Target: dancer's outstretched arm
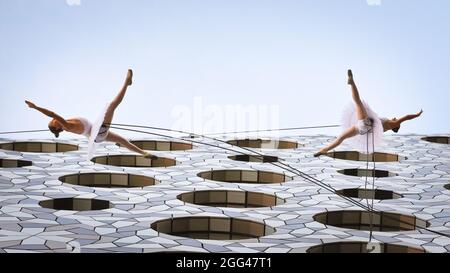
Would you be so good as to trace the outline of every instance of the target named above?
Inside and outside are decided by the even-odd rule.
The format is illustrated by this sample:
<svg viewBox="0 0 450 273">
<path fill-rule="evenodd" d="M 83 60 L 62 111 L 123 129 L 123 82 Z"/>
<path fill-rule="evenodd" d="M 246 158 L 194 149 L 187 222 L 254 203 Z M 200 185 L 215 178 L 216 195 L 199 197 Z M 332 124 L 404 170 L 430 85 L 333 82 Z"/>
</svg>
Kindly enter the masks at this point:
<svg viewBox="0 0 450 273">
<path fill-rule="evenodd" d="M 399 127 L 403 122 L 415 119 L 419 117 L 423 114 L 423 110 L 421 110 L 421 111 L 415 114 L 412 114 L 404 116 L 401 118 L 395 121 L 392 127 L 395 128 Z"/>
<path fill-rule="evenodd" d="M 419 117 L 423 114 L 423 110 L 421 110 L 421 111 L 415 114 L 407 115 L 399 119 L 398 121 L 401 123 L 406 121 L 415 119 Z"/>
<path fill-rule="evenodd" d="M 29 101 L 25 101 L 27 105 L 31 108 L 36 110 L 49 117 L 52 118 L 56 119 L 63 127 L 67 127 L 69 125 L 66 120 L 54 112 L 47 109 L 36 106 L 35 104 Z"/>
</svg>

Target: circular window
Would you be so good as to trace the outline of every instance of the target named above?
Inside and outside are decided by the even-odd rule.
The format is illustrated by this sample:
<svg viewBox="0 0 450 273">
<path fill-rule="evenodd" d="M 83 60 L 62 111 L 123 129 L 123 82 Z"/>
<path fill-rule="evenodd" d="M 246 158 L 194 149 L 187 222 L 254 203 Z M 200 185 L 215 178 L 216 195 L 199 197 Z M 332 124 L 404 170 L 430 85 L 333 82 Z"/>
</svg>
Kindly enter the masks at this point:
<svg viewBox="0 0 450 273">
<path fill-rule="evenodd" d="M 61 153 L 75 151 L 79 150 L 78 145 L 67 144 L 63 143 L 49 142 L 13 142 L 7 143 L 0 144 L 0 149 L 12 151 L 22 152 L 35 153 Z"/>
<path fill-rule="evenodd" d="M 84 173 L 80 174 L 75 174 L 63 176 L 58 179 L 62 182 L 74 185 L 90 187 L 109 188 L 126 188 L 143 187 L 152 186 L 158 183 L 155 179 L 150 177 L 138 175 L 129 174 L 113 173 Z"/>
<path fill-rule="evenodd" d="M 367 189 L 354 188 L 352 189 L 346 189 L 340 190 L 336 192 L 340 195 L 347 197 L 359 199 L 365 199 L 386 200 L 403 198 L 403 196 L 392 191 L 375 189 L 377 190 Z"/>
<path fill-rule="evenodd" d="M 177 198 L 182 201 L 188 203 L 205 206 L 218 207 L 245 208 L 255 208 L 276 206 L 284 203 L 284 200 L 274 195 L 262 193 L 245 191 L 214 190 L 208 190 L 204 191 L 198 191 L 185 193 L 178 196 Z"/>
<path fill-rule="evenodd" d="M 426 253 L 425 249 L 393 244 L 375 243 L 371 244 L 364 242 L 337 242 L 335 243 L 331 243 L 323 244 L 312 247 L 307 250 L 308 253 Z"/>
<path fill-rule="evenodd" d="M 361 230 L 371 230 L 371 226 L 374 231 L 388 232 L 393 231 L 406 231 L 426 228 L 430 225 L 428 222 L 412 216 L 392 213 L 382 212 L 354 211 L 332 211 L 318 214 L 314 216 L 314 220 L 325 225 L 343 228 Z"/>
<path fill-rule="evenodd" d="M 300 146 L 297 142 L 282 140 L 274 140 L 254 139 L 244 139 L 240 140 L 235 140 L 227 141 L 227 143 L 235 146 L 242 147 L 250 148 L 267 149 L 296 149 Z"/>
<path fill-rule="evenodd" d="M 283 183 L 288 181 L 293 180 L 293 178 L 280 173 L 276 173 L 263 171 L 245 170 L 217 170 L 215 171 L 211 171 L 199 173 L 198 176 L 205 179 L 210 180 L 221 182 L 234 183 L 239 183 L 262 184 L 270 184 Z"/>
<path fill-rule="evenodd" d="M 342 170 L 337 171 L 342 174 L 350 176 L 363 177 L 373 177 L 380 178 L 393 177 L 398 175 L 388 171 L 382 170 L 378 170 L 368 169 L 370 170 L 364 169 L 346 169 Z"/>
<path fill-rule="evenodd" d="M 336 159 L 348 160 L 357 161 L 362 161 L 367 162 L 365 161 L 374 162 L 397 162 L 402 160 L 406 160 L 407 158 L 394 154 L 384 153 L 379 153 L 377 152 L 373 154 L 364 154 L 359 152 L 353 151 L 342 151 L 338 152 L 331 152 L 325 155 L 327 156 Z"/>
<path fill-rule="evenodd" d="M 44 208 L 56 210 L 80 211 L 90 211 L 103 210 L 107 209 L 112 208 L 112 204 L 109 201 L 97 199 L 92 199 L 70 198 L 62 198 L 58 199 L 53 199 L 39 202 L 39 205 Z"/>
<path fill-rule="evenodd" d="M 17 160 L 4 159 L 0 159 L 0 168 L 19 168 L 23 167 L 32 166 L 32 162 L 31 161 Z"/>
<path fill-rule="evenodd" d="M 135 141 L 130 141 L 130 142 L 138 147 L 143 150 L 154 151 L 180 151 L 191 150 L 193 149 L 193 145 L 189 143 L 181 142 L 166 141 L 150 140 L 133 140 Z"/>
<path fill-rule="evenodd" d="M 198 239 L 215 240 L 240 240 L 258 238 L 275 233 L 275 229 L 262 223 L 242 219 L 234 218 L 210 217 L 186 217 L 182 218 L 173 218 L 159 221 L 152 224 L 151 228 L 157 231 L 157 232 L 179 237 Z"/>
<path fill-rule="evenodd" d="M 239 161 L 247 162 L 260 163 L 269 163 L 278 162 L 278 157 L 274 156 L 270 156 L 250 155 L 236 155 L 234 156 L 229 156 L 228 158 L 232 160 Z"/>
<path fill-rule="evenodd" d="M 94 157 L 91 161 L 98 164 L 125 167 L 147 168 L 154 167 L 168 167 L 177 165 L 174 159 L 159 157 L 156 159 L 148 159 L 141 156 L 129 155 L 110 155 L 106 156 Z"/>
<path fill-rule="evenodd" d="M 450 137 L 444 136 L 435 136 L 433 137 L 426 137 L 422 138 L 422 140 L 433 143 L 444 144 L 450 144 Z"/>
</svg>

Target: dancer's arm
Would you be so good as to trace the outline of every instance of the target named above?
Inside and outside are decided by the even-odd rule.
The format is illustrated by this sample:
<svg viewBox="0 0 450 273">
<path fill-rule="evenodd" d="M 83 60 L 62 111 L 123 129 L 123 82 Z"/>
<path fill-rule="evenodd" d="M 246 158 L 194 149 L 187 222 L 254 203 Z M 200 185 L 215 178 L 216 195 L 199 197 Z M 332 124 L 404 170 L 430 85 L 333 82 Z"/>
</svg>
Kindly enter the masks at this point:
<svg viewBox="0 0 450 273">
<path fill-rule="evenodd" d="M 42 113 L 47 116 L 55 119 L 59 122 L 60 122 L 62 126 L 66 127 L 69 125 L 66 120 L 54 112 L 47 109 L 36 106 L 35 104 L 29 101 L 25 101 L 27 105 L 31 108 L 36 110 Z"/>
<path fill-rule="evenodd" d="M 421 116 L 423 112 L 423 110 L 422 110 L 416 114 L 407 115 L 397 120 L 396 123 L 398 123 L 398 125 L 399 125 L 404 122 L 407 121 L 415 119 Z"/>
</svg>

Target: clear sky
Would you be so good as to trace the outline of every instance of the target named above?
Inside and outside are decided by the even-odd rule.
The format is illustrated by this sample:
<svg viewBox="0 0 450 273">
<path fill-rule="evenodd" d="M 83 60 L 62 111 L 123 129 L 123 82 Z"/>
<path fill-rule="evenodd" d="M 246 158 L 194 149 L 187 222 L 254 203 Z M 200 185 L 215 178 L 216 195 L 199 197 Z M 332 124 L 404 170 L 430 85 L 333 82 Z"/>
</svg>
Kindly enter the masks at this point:
<svg viewBox="0 0 450 273">
<path fill-rule="evenodd" d="M 118 90 L 129 67 L 135 70 L 134 84 L 115 116 L 115 122 L 141 124 L 206 132 L 275 127 L 283 127 L 339 124 L 342 109 L 351 99 L 346 80 L 346 70 L 352 67 L 362 95 L 381 116 L 393 117 L 424 110 L 423 118 L 405 125 L 401 133 L 435 134 L 449 132 L 450 70 L 450 1 L 444 0 L 149 0 L 0 0 L 0 99 L 0 131 L 46 128 L 48 119 L 25 106 L 24 99 L 29 99 L 66 117 L 84 116 L 93 120 Z M 336 134 L 340 130 L 313 130 L 302 134 Z"/>
</svg>

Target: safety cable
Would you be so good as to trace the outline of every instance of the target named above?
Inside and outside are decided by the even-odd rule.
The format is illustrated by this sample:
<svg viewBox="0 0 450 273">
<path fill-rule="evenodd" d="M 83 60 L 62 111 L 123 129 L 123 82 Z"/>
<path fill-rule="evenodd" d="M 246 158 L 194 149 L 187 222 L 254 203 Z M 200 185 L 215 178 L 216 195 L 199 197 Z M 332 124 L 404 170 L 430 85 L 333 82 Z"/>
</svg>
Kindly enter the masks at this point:
<svg viewBox="0 0 450 273">
<path fill-rule="evenodd" d="M 187 134 L 201 137 L 223 143 L 249 152 L 254 153 L 259 156 L 266 156 L 263 154 L 253 150 L 246 147 L 241 147 L 227 142 L 223 140 L 202 135 L 184 131 L 164 128 L 137 125 L 123 124 L 108 124 L 110 125 L 139 128 L 158 130 L 179 133 Z M 317 185 L 318 183 L 321 184 L 320 187 L 325 188 L 335 194 L 339 194 L 335 189 L 319 180 L 307 174 L 302 172 L 288 164 L 285 164 L 281 162 L 269 162 L 271 164 L 289 172 L 291 172 Z M 160 134 L 156 134 L 156 135 L 166 137 L 173 138 L 175 137 Z M 244 153 L 231 149 L 235 153 L 243 154 Z M 192 142 L 195 143 L 204 144 L 204 142 L 194 141 Z M 352 202 L 354 200 L 348 197 L 348 201 Z M 253 155 L 249 155 L 250 157 L 257 158 Z M 185 140 L 187 139 L 177 138 L 179 140 Z M 283 165 L 284 167 L 277 165 L 276 163 Z M 223 148 L 222 146 L 216 146 L 219 148 Z M 138 131 L 141 132 L 149 133 L 144 131 Z M 210 146 L 215 146 L 213 145 L 207 144 Z M 297 172 L 293 172 L 292 169 L 296 171 Z M 285 169 L 290 167 L 291 169 Z M 225 150 L 231 150 L 227 149 Z"/>
<path fill-rule="evenodd" d="M 312 177 L 289 165 L 278 162 L 269 162 L 269 163 L 286 171 L 290 172 L 307 180 L 315 184 L 320 187 L 324 188 L 329 191 L 340 196 L 353 204 L 362 208 L 367 209 L 364 205 L 350 198 L 343 196 L 337 192 L 334 188 Z M 171 136 L 144 131 L 138 130 L 115 127 L 111 126 L 110 128 L 115 129 L 128 131 L 141 133 L 163 137 L 200 144 L 214 147 L 230 151 L 234 153 L 244 154 L 243 153 L 234 149 L 227 148 L 216 145 L 188 139 L 179 138 Z M 249 151 L 257 154 L 258 155 L 262 155 L 255 151 L 249 149 Z M 237 147 L 241 149 L 247 150 L 246 148 L 242 147 Z M 161 128 L 161 130 L 171 130 L 169 129 Z M 135 127 L 135 125 L 129 125 L 129 127 Z M 224 142 L 228 145 L 234 146 L 234 145 Z M 146 127 L 142 126 L 136 125 L 136 127 Z M 248 155 L 251 157 L 255 157 L 255 155 Z M 279 163 L 284 166 L 277 165 L 276 163 Z"/>
<path fill-rule="evenodd" d="M 373 121 L 371 124 L 371 129 L 367 132 L 366 133 L 366 164 L 365 185 L 365 190 L 367 194 L 367 190 L 369 171 L 369 155 L 369 133 L 371 133 L 373 138 L 374 130 Z M 369 218 L 370 226 L 369 243 L 372 242 L 373 236 L 373 203 L 371 208 L 368 197 L 366 200 L 367 205 L 370 209 L 370 214 Z M 373 149 L 372 152 L 372 157 L 373 157 L 372 161 L 374 162 L 375 160 L 374 155 L 375 151 Z M 372 192 L 373 196 L 371 197 L 372 203 L 375 197 L 375 191 Z M 375 167 L 372 171 L 372 177 L 375 177 Z"/>
<path fill-rule="evenodd" d="M 373 168 L 372 185 L 372 189 L 373 195 L 371 201 L 371 208 L 373 212 L 374 206 L 374 200 L 376 196 L 375 183 L 376 166 L 376 162 L 375 155 L 376 157 L 375 150 L 375 140 L 374 131 L 372 131 L 372 154 Z M 372 240 L 373 236 L 373 230 L 371 225 L 370 237 L 370 240 Z M 372 225 L 373 219 L 373 213 L 371 213 L 371 223 Z"/>
<path fill-rule="evenodd" d="M 50 130 L 48 129 L 43 129 L 39 130 L 35 130 L 19 131 L 4 132 L 0 132 L 0 135 L 17 134 L 27 133 L 31 133 L 46 132 Z"/>
<path fill-rule="evenodd" d="M 206 134 L 203 136 L 211 136 L 224 135 L 233 134 L 248 133 L 263 132 L 284 131 L 302 130 L 311 129 L 332 128 L 340 127 L 340 125 L 326 125 L 324 126 L 318 126 L 296 127 L 287 128 L 273 129 L 266 129 L 251 131 L 244 131 L 228 132 L 220 133 Z M 49 130 L 47 129 L 41 129 L 37 130 L 30 130 L 20 131 L 0 132 L 0 135 L 14 134 L 31 133 L 46 132 Z"/>
<path fill-rule="evenodd" d="M 300 130 L 315 129 L 332 128 L 336 128 L 342 126 L 340 125 L 324 125 L 322 126 L 318 126 L 298 127 L 287 128 L 275 129 L 265 129 L 261 130 L 245 131 L 241 131 L 227 132 L 219 133 L 205 134 L 202 136 L 222 136 L 232 134 L 254 133 L 263 132 L 283 131 L 291 131 Z"/>
</svg>

